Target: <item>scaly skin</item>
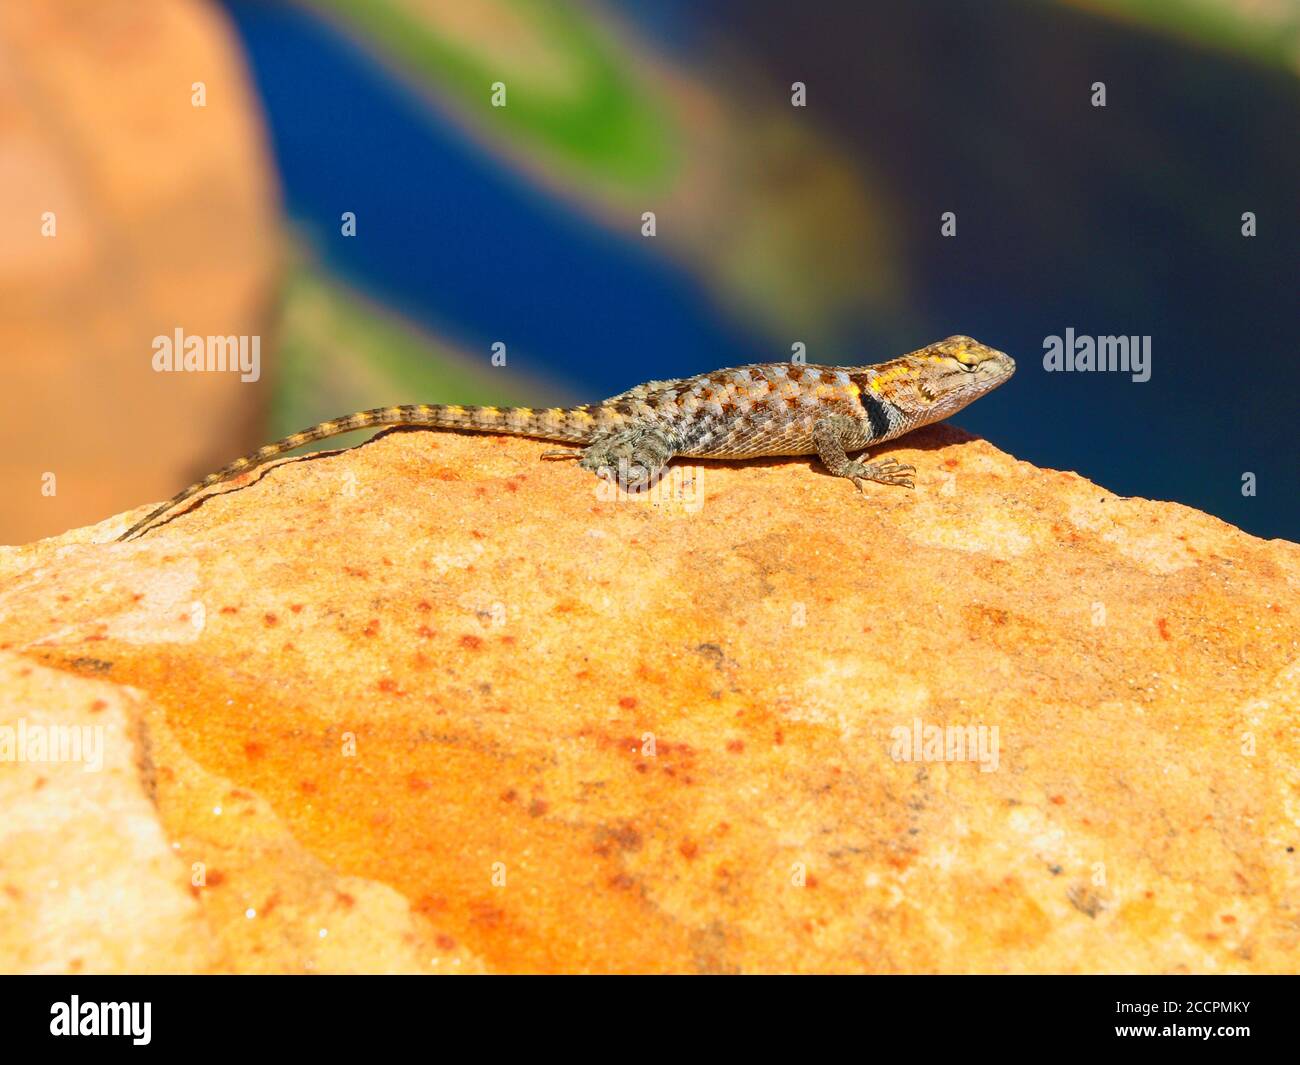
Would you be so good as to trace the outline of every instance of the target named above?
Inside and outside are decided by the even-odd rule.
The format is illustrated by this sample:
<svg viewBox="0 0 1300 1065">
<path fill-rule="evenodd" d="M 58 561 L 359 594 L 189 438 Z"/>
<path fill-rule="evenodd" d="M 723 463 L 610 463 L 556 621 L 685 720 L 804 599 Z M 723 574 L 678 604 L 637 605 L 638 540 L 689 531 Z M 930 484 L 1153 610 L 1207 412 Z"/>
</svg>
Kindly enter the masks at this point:
<svg viewBox="0 0 1300 1065">
<path fill-rule="evenodd" d="M 1013 359 L 966 336 L 953 336 L 888 362 L 858 368 L 771 363 L 722 370 L 677 380 L 648 382 L 597 404 L 543 409 L 421 404 L 380 408 L 327 421 L 266 446 L 195 483 L 142 519 L 118 538 L 122 542 L 149 530 L 164 514 L 196 494 L 306 444 L 348 432 L 380 426 L 412 426 L 518 435 L 584 446 L 581 451 L 547 452 L 543 457 L 577 459 L 580 466 L 634 490 L 650 483 L 673 456 L 737 460 L 759 457 L 817 453 L 830 473 L 850 479 L 861 490 L 867 481 L 911 487 L 913 467 L 888 460 L 868 464 L 847 454 L 946 418 L 1007 380 L 1015 371 Z"/>
</svg>

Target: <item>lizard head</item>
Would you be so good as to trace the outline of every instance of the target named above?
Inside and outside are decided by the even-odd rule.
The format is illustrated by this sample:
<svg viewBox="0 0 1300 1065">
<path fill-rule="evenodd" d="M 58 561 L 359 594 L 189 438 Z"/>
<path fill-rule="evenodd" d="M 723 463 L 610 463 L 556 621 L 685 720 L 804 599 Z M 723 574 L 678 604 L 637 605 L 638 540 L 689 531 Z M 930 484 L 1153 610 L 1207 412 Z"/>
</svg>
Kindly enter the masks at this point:
<svg viewBox="0 0 1300 1065">
<path fill-rule="evenodd" d="M 966 336 L 956 334 L 875 368 L 877 372 L 865 383 L 872 393 L 893 403 L 914 419 L 913 425 L 929 424 L 947 417 L 1008 380 L 1015 371 L 1015 362 L 1010 356 Z"/>
<path fill-rule="evenodd" d="M 988 346 L 968 336 L 956 335 L 934 343 L 912 354 L 935 360 L 950 360 L 965 372 L 976 371 L 1001 374 L 1005 377 L 1010 375 L 1015 369 L 1014 361 L 1004 353 Z"/>
</svg>

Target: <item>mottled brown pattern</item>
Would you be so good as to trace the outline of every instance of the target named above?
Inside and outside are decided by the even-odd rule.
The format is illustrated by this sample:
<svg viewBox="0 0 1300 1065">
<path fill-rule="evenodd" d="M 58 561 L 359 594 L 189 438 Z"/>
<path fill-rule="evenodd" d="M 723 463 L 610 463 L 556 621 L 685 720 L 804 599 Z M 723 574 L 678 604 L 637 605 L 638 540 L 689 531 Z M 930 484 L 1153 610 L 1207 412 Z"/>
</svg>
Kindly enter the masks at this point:
<svg viewBox="0 0 1300 1065">
<path fill-rule="evenodd" d="M 851 479 L 860 489 L 867 480 L 910 486 L 910 467 L 848 459 L 846 452 L 895 438 L 912 429 L 941 420 L 1007 380 L 1014 371 L 1014 362 L 1005 354 L 964 336 L 953 336 L 892 361 L 868 366 L 836 367 L 773 362 L 720 370 L 682 379 L 646 382 L 595 405 L 545 409 L 421 404 L 379 408 L 327 421 L 268 445 L 193 484 L 133 526 L 119 539 L 126 540 L 147 530 L 166 513 L 198 493 L 308 443 L 364 428 L 399 425 L 519 435 L 584 446 L 582 452 L 550 452 L 547 457 L 576 458 L 582 467 L 633 489 L 647 485 L 673 456 L 732 459 L 817 453 L 832 473 Z"/>
</svg>

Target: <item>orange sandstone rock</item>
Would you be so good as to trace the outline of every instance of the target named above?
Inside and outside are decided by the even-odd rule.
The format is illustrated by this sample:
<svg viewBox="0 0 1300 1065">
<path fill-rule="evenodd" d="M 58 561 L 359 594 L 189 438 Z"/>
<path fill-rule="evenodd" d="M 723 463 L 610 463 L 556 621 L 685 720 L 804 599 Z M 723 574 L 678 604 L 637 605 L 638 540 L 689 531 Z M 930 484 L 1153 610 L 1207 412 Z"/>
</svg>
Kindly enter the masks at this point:
<svg viewBox="0 0 1300 1065">
<path fill-rule="evenodd" d="M 108 543 L 144 509 L 0 555 L 0 726 L 104 723 L 105 769 L 0 761 L 0 968 L 5 970 L 454 971 L 1276 972 L 1300 969 L 1300 667 L 1297 544 L 1261 541 L 1181 505 L 1120 499 L 1075 475 L 1037 469 L 948 427 L 933 427 L 886 450 L 918 468 L 917 489 L 857 492 L 803 460 L 677 467 L 657 498 L 624 499 L 570 464 L 539 463 L 540 442 L 413 431 L 252 472 L 132 544 Z"/>
<path fill-rule="evenodd" d="M 258 414 L 267 400 L 272 354 L 269 341 L 257 382 L 228 371 L 177 373 L 154 372 L 155 337 L 263 336 L 272 320 L 281 259 L 276 179 L 255 96 L 234 28 L 220 6 L 192 0 L 42 0 L 0 4 L 0 351 L 5 376 L 0 395 L 0 481 L 7 489 L 0 515 L 0 543 L 19 543 L 84 522 L 204 473 L 234 451 L 261 444 Z M 195 83 L 202 82 L 202 106 L 196 106 Z"/>
</svg>

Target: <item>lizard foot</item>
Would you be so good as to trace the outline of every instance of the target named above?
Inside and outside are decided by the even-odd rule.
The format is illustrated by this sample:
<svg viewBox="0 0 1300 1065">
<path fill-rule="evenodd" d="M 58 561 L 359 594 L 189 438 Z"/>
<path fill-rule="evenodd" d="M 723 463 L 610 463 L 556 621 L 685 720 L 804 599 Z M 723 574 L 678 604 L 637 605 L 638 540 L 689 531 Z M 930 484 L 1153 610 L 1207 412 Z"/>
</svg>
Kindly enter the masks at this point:
<svg viewBox="0 0 1300 1065">
<path fill-rule="evenodd" d="M 885 484 L 914 488 L 914 483 L 910 475 L 916 471 L 913 466 L 899 463 L 892 459 L 884 459 L 878 462 L 867 464 L 857 461 L 850 462 L 841 475 L 851 479 L 860 492 L 864 490 L 864 484 L 870 481 Z"/>
<path fill-rule="evenodd" d="M 587 447 L 578 461 L 579 466 L 618 485 L 627 491 L 638 491 L 650 486 L 674 453 L 672 443 L 658 427 L 635 426 L 618 432 Z"/>
</svg>

